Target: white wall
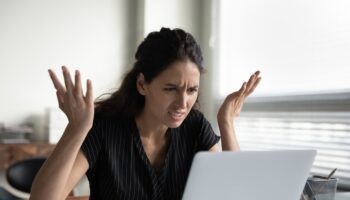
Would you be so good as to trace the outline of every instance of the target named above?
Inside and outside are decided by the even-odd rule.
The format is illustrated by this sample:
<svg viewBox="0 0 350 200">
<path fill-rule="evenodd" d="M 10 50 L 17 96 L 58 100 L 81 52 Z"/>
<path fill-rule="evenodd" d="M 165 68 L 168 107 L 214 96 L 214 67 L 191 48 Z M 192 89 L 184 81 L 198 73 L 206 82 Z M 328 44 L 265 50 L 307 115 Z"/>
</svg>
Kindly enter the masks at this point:
<svg viewBox="0 0 350 200">
<path fill-rule="evenodd" d="M 35 126 L 35 133 L 34 140 L 47 140 L 47 127 L 46 112 L 47 108 L 57 108 L 55 92 L 47 72 L 47 68 L 52 68 L 59 74 L 61 65 L 67 65 L 71 70 L 80 69 L 84 79 L 89 78 L 93 81 L 95 97 L 118 86 L 124 71 L 131 67 L 136 47 L 150 31 L 159 30 L 162 26 L 171 28 L 180 27 L 193 34 L 197 41 L 201 43 L 202 49 L 205 55 L 206 65 L 210 72 L 211 59 L 207 50 L 211 33 L 202 33 L 209 30 L 210 17 L 203 8 L 210 4 L 212 0 L 105 0 L 101 1 L 95 0 L 76 0 L 72 1 L 64 0 L 59 1 L 49 0 L 0 0 L 0 90 L 1 94 L 0 103 L 0 121 L 8 125 L 14 125 L 27 122 L 33 122 Z M 202 102 L 204 112 L 211 118 L 209 98 L 211 94 L 208 90 L 204 89 L 201 95 L 201 99 L 209 99 Z M 205 74 L 202 78 L 210 81 L 211 74 Z M 206 87 L 211 83 L 206 83 L 202 85 Z"/>
<path fill-rule="evenodd" d="M 130 35 L 130 28 L 128 24 L 129 6 L 127 0 L 106 0 L 102 1 L 94 0 L 57 1 L 51 0 L 0 0 L 0 90 L 1 94 L 0 103 L 0 122 L 10 125 L 35 121 L 37 135 L 35 139 L 43 139 L 45 127 L 44 122 L 45 110 L 50 107 L 57 107 L 55 92 L 47 72 L 47 68 L 52 68 L 59 74 L 61 65 L 67 65 L 71 70 L 80 69 L 84 79 L 89 78 L 93 81 L 95 97 L 111 88 L 116 86 L 122 71 L 130 62 L 129 48 Z"/>
<path fill-rule="evenodd" d="M 198 40 L 200 35 L 199 29 L 200 30 L 200 1 L 198 0 L 145 0 L 145 5 L 144 22 L 145 34 L 154 31 L 159 31 L 161 27 L 177 28 L 181 28 L 193 34 Z"/>
</svg>

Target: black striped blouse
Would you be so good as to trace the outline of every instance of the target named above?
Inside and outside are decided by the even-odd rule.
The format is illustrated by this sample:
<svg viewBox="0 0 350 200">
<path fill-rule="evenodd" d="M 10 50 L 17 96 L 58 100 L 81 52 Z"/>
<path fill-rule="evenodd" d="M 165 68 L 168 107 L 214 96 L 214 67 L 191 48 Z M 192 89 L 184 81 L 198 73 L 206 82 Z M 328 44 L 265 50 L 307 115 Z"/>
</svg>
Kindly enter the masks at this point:
<svg viewBox="0 0 350 200">
<path fill-rule="evenodd" d="M 171 128 L 168 130 L 170 139 L 168 150 L 163 168 L 158 173 L 150 163 L 144 150 L 138 130 L 134 119 L 129 119 L 95 118 L 93 126 L 86 138 L 81 148 L 89 163 L 89 168 L 86 174 L 88 178 L 90 186 L 90 199 L 95 200 L 107 200 L 132 199 L 153 200 L 164 199 L 169 200 L 181 199 L 188 175 L 192 160 L 196 152 L 208 150 L 219 141 L 220 137 L 216 135 L 202 113 L 192 110 L 179 128 Z"/>
</svg>

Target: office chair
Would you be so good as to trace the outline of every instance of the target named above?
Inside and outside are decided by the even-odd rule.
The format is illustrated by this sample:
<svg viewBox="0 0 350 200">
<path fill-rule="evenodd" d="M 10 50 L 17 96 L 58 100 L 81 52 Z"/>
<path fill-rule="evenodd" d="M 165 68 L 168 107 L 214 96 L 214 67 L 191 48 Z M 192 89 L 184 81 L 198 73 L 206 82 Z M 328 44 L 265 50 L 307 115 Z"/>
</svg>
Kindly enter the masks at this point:
<svg viewBox="0 0 350 200">
<path fill-rule="evenodd" d="M 45 162 L 46 158 L 29 158 L 31 159 L 22 160 L 17 162 L 13 164 L 7 169 L 6 173 L 6 177 L 9 184 L 9 185 L 18 190 L 26 193 L 30 193 L 31 187 L 35 177 L 37 173 L 43 164 Z M 4 188 L 0 188 L 0 200 L 21 200 L 21 198 L 19 198 L 13 195 Z M 84 197 L 74 197 L 74 193 L 72 190 L 69 195 L 71 196 L 66 199 L 83 200 L 90 198 L 88 196 Z"/>
<path fill-rule="evenodd" d="M 44 162 L 45 162 L 46 158 L 29 158 L 31 159 L 22 160 L 17 162 L 13 164 L 7 169 L 6 174 L 7 180 L 10 185 L 16 189 L 21 191 L 23 192 L 30 193 L 31 188 L 33 180 L 34 180 L 35 176 L 41 167 Z"/>
<path fill-rule="evenodd" d="M 30 193 L 31 186 L 36 174 L 44 162 L 45 162 L 46 158 L 29 158 L 31 159 L 22 160 L 15 163 L 9 166 L 9 167 L 6 171 L 6 178 L 9 185 L 18 190 L 26 193 Z M 21 200 L 23 199 L 16 196 L 11 193 L 6 189 L 2 187 L 0 187 L 0 200 Z"/>
<path fill-rule="evenodd" d="M 15 196 L 5 189 L 6 188 L 0 187 L 0 200 L 22 200 L 22 199 Z"/>
</svg>

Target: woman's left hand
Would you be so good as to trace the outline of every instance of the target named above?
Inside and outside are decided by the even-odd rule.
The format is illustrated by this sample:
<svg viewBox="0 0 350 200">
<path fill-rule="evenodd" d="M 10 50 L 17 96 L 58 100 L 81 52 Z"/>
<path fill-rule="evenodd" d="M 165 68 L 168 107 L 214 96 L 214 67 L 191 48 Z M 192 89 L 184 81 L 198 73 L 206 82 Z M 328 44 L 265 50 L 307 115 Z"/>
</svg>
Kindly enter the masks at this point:
<svg viewBox="0 0 350 200">
<path fill-rule="evenodd" d="M 260 75 L 260 71 L 257 71 L 253 74 L 252 74 L 248 81 L 249 82 L 244 82 L 240 89 L 228 95 L 221 106 L 218 112 L 217 118 L 219 123 L 233 123 L 234 118 L 239 115 L 243 106 L 246 97 L 248 97 L 255 89 L 259 83 L 261 79 Z"/>
</svg>

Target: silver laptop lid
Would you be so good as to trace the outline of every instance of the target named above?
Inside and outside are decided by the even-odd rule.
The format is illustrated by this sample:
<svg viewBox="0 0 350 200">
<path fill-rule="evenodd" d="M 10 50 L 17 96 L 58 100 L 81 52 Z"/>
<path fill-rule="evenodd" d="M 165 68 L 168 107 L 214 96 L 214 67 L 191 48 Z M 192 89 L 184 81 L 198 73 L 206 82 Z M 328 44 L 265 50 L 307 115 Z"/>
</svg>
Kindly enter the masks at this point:
<svg viewBox="0 0 350 200">
<path fill-rule="evenodd" d="M 212 200 L 216 199 L 223 200 L 282 200 L 299 200 L 304 186 L 316 154 L 316 150 L 285 150 L 283 151 L 252 151 L 230 152 L 220 152 L 216 153 L 208 152 L 203 152 L 197 153 L 193 161 L 183 196 L 183 200 Z"/>
</svg>

